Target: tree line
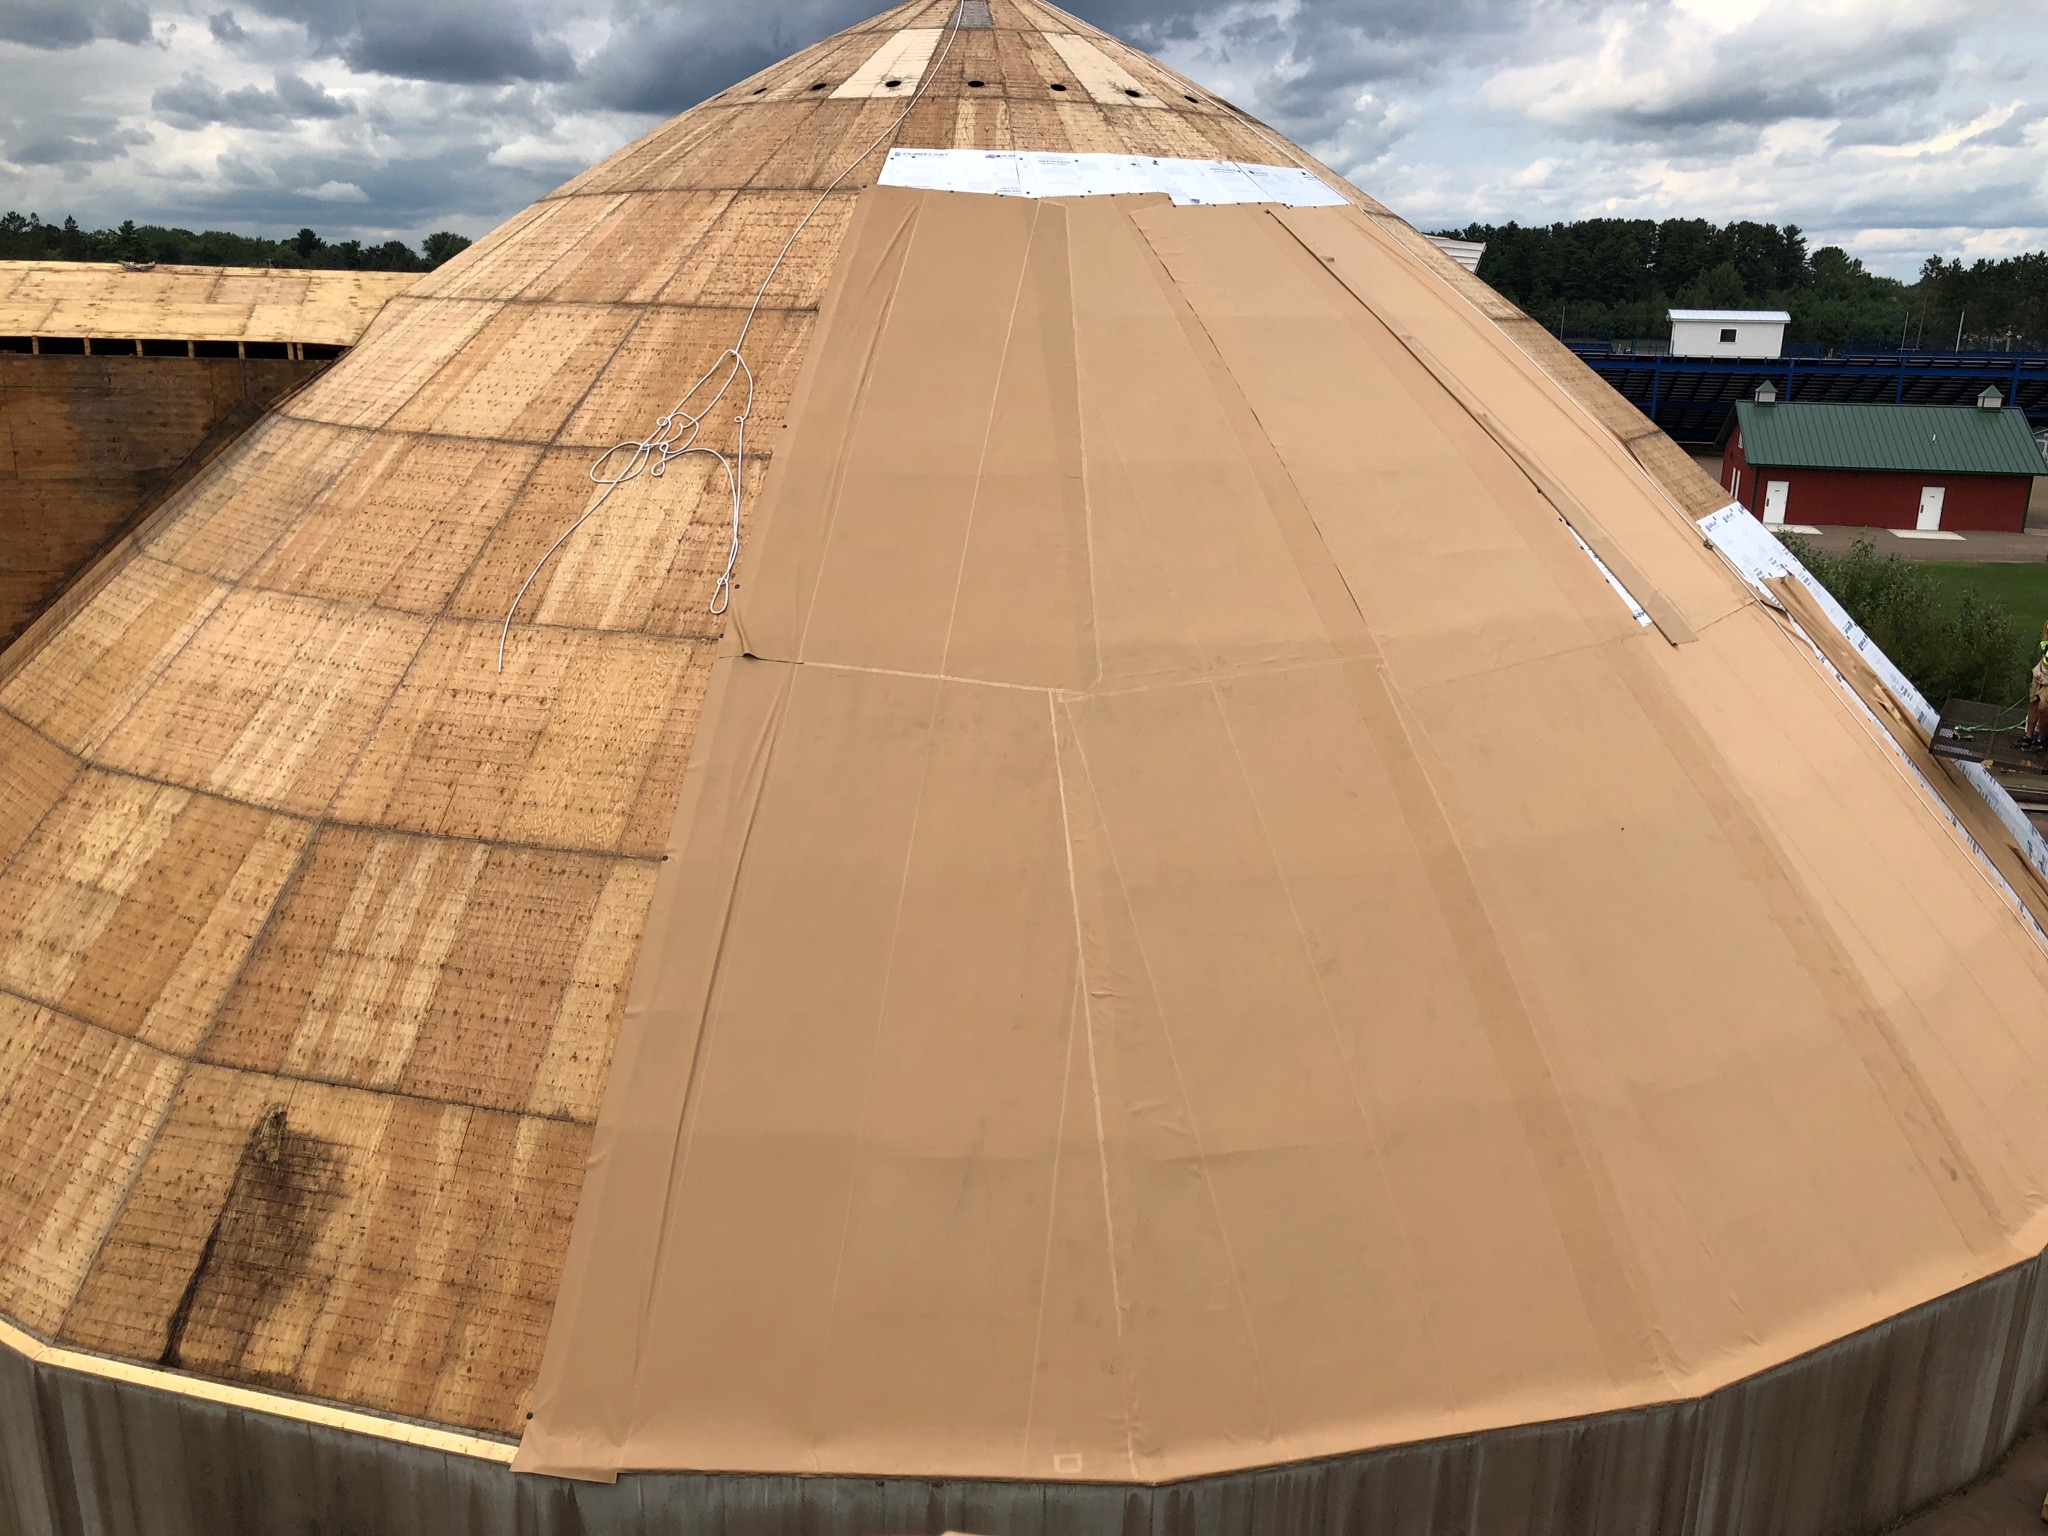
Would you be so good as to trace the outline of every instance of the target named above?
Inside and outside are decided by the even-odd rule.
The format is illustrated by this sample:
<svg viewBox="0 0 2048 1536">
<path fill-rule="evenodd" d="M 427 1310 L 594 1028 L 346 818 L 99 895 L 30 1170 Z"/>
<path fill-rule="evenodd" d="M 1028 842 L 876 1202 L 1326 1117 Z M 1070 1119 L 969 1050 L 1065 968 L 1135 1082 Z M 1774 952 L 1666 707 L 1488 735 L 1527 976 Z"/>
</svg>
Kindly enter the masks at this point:
<svg viewBox="0 0 2048 1536">
<path fill-rule="evenodd" d="M 1540 227 L 1476 224 L 1444 234 L 1487 243 L 1478 275 L 1534 317 L 1567 336 L 1656 337 L 1668 334 L 1668 308 L 1779 309 L 1792 314 L 1787 341 L 1834 345 L 1953 346 L 1991 348 L 2048 346 L 2048 253 L 2038 252 L 1998 261 L 1928 258 L 1912 283 L 1873 274 L 1838 245 L 1809 250 L 1801 228 L 1743 221 L 1592 219 Z"/>
<path fill-rule="evenodd" d="M 36 215 L 10 211 L 0 218 L 0 259 L 153 262 L 166 264 L 424 272 L 437 267 L 472 243 L 464 236 L 444 230 L 426 236 L 418 251 L 395 238 L 372 246 L 353 239 L 330 243 L 309 227 L 286 241 L 213 229 L 197 233 L 186 229 L 124 221 L 118 228 L 87 230 L 69 216 L 61 224 L 44 222 Z"/>
</svg>

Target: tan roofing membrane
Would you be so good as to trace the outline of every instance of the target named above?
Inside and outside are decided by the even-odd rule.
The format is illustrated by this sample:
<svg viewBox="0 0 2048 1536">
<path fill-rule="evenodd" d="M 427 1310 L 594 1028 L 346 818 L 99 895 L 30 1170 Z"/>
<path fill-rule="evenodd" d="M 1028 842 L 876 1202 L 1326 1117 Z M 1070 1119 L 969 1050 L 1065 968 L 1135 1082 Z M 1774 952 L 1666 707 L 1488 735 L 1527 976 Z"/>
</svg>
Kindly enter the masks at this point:
<svg viewBox="0 0 2048 1536">
<path fill-rule="evenodd" d="M 417 273 L 236 268 L 164 265 L 136 271 L 114 263 L 0 262 L 0 335 L 305 342 L 352 345 L 387 301 L 420 280 Z"/>
<path fill-rule="evenodd" d="M 1637 465 L 1501 336 L 1354 210 L 1170 207 L 1155 199 L 1008 200 L 878 188 L 864 197 L 790 417 L 656 897 L 521 1466 L 583 1474 L 659 1468 L 1160 1481 L 1698 1395 L 2016 1262 L 2040 1247 L 2047 960 L 2002 886 Z M 1565 526 L 1591 508 L 1690 642 L 1638 625 Z M 1401 338 L 1436 357 L 1576 502 L 1560 508 Z"/>
<path fill-rule="evenodd" d="M 74 1376 L 95 1356 L 146 1364 L 137 1391 L 228 1381 L 318 1428 L 330 1408 L 520 1443 L 519 1465 L 599 1479 L 634 1469 L 827 1473 L 998 1478 L 1079 1493 L 1678 1402 L 1789 1362 L 1902 1374 L 1749 1420 L 1830 1498 L 1885 1519 L 1996 1458 L 2039 1380 L 2028 1308 L 2048 1170 L 2048 961 L 2019 904 L 2042 893 L 1968 790 L 1888 734 L 1854 655 L 1816 651 L 1694 526 L 1726 496 L 1549 337 L 1376 204 L 1191 83 L 1047 6 L 992 0 L 990 28 L 953 27 L 951 3 L 905 5 L 728 90 L 569 183 L 388 304 L 357 347 L 167 505 L 126 551 L 0 657 L 0 1310 Z M 1304 165 L 1345 195 L 1346 208 L 1172 207 L 1161 197 L 1038 200 L 874 187 L 886 144 Z M 624 486 L 546 563 L 605 448 L 647 432 L 733 340 L 758 299 L 734 622 L 710 613 L 733 515 L 718 462 L 692 456 Z M 908 29 L 943 30 L 915 103 L 835 92 Z M 1084 36 L 1151 100 L 1090 99 L 1047 34 Z M 1666 1459 L 1642 1499 L 1722 1497 L 1643 1416 Z M 1915 1450 L 1879 1477 L 1850 1453 L 1875 1423 Z M 614 1490 L 518 1478 L 568 1510 Z M 1937 1344 L 1901 1313 L 1953 1301 Z M 794 1484 L 748 1508 L 828 1497 Z"/>
</svg>

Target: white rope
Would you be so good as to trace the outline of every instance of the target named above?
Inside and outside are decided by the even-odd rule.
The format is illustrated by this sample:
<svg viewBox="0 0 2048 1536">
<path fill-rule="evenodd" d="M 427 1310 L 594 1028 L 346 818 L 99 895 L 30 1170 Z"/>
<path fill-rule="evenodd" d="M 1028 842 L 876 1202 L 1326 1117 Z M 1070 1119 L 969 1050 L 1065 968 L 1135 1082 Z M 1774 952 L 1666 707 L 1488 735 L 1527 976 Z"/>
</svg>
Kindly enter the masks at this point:
<svg viewBox="0 0 2048 1536">
<path fill-rule="evenodd" d="M 768 288 L 802 232 L 845 178 L 898 131 L 943 66 L 961 24 L 961 7 L 957 2 L 942 48 L 900 114 L 833 178 L 792 230 L 761 281 L 737 337 L 644 439 L 618 443 L 597 457 L 588 476 L 600 489 L 580 516 L 565 529 L 535 565 L 511 603 L 501 629 L 497 669 L 502 674 L 510 625 L 523 599 L 550 559 L 607 502 L 613 491 L 644 473 L 659 479 L 670 460 L 699 453 L 716 459 L 725 473 L 730 506 L 730 540 L 727 558 L 708 610 L 714 617 L 726 613 L 739 554 L 746 432 L 755 401 L 755 377 L 743 350 Z M 745 397 L 732 421 L 736 430 L 732 456 L 697 443 L 705 421 L 744 376 Z M 716 390 L 700 408 L 691 410 L 693 400 L 723 371 Z M 619 454 L 627 457 L 615 474 L 607 469 Z"/>
</svg>

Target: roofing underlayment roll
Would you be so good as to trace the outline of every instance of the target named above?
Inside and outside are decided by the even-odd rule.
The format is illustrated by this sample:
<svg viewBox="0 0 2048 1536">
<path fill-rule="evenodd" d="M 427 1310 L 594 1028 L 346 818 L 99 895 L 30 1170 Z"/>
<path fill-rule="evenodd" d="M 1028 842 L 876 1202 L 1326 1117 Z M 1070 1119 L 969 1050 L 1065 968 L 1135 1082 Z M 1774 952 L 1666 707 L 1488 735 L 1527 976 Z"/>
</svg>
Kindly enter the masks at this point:
<svg viewBox="0 0 2048 1536">
<path fill-rule="evenodd" d="M 1995 1460 L 2048 1376 L 2039 1259 L 2048 1230 L 2048 967 L 2037 846 L 1931 757 L 1859 636 L 1728 525 L 1716 486 L 1525 319 L 1382 208 L 1206 92 L 1048 6 L 989 0 L 989 26 L 956 27 L 950 4 L 905 5 L 723 93 L 547 197 L 390 305 L 357 348 L 189 488 L 0 662 L 0 1530 L 335 1528 L 1031 1530 L 1871 1530 Z M 888 147 L 1070 157 L 992 195 L 927 156 L 912 185 L 877 185 Z M 628 459 L 664 470 L 593 488 L 593 461 L 665 421 Z M 742 539 L 729 608 L 713 615 L 736 507 Z"/>
</svg>

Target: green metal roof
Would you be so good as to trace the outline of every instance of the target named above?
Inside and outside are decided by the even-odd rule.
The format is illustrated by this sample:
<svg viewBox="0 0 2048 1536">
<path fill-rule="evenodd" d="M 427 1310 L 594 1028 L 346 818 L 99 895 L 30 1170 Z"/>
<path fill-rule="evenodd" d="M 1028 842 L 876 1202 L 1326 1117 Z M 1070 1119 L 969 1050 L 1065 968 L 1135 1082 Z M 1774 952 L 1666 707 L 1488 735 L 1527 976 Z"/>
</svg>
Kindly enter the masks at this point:
<svg viewBox="0 0 2048 1536">
<path fill-rule="evenodd" d="M 1782 402 L 1768 405 L 1743 400 L 1735 409 L 1748 463 L 1759 467 L 1897 471 L 1923 473 L 2042 476 L 2048 470 L 2023 413 L 2018 409 L 1872 404 Z"/>
</svg>

